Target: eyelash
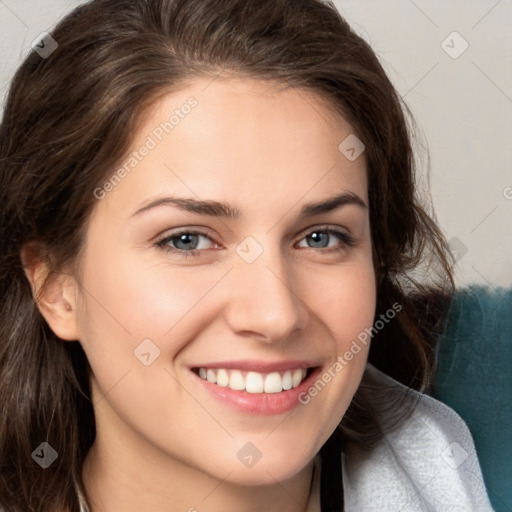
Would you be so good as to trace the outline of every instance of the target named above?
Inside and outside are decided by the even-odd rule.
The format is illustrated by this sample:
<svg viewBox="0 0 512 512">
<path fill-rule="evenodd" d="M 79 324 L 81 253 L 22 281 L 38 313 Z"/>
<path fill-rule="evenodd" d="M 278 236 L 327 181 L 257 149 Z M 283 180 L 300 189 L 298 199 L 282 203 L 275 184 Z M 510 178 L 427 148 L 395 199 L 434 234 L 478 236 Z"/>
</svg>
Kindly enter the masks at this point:
<svg viewBox="0 0 512 512">
<path fill-rule="evenodd" d="M 206 250 L 204 249 L 183 250 L 175 248 L 168 245 L 172 240 L 176 239 L 185 234 L 203 236 L 213 241 L 206 233 L 194 230 L 182 230 L 165 237 L 154 244 L 166 253 L 177 253 L 186 257 L 197 257 L 202 252 Z M 319 249 L 320 252 L 326 252 L 330 253 L 333 251 L 338 252 L 342 252 L 348 247 L 353 247 L 356 242 L 355 238 L 347 233 L 328 227 L 320 227 L 307 232 L 299 241 L 314 233 L 323 233 L 335 236 L 341 240 L 341 245 L 337 247 Z M 314 250 L 316 248 L 308 248 Z"/>
</svg>

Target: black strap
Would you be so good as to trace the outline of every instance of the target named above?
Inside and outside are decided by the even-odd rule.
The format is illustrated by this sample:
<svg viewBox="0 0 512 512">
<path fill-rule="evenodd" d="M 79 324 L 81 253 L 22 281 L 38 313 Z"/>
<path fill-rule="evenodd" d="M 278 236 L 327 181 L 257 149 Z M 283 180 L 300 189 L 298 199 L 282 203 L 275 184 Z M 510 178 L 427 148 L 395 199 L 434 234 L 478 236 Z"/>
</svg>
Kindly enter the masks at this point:
<svg viewBox="0 0 512 512">
<path fill-rule="evenodd" d="M 321 480 L 320 484 L 321 488 L 321 512 L 344 512 L 344 497 L 342 475 L 342 467 L 341 456 L 344 444 L 342 435 L 338 427 L 336 429 L 320 450 L 321 462 Z"/>
</svg>

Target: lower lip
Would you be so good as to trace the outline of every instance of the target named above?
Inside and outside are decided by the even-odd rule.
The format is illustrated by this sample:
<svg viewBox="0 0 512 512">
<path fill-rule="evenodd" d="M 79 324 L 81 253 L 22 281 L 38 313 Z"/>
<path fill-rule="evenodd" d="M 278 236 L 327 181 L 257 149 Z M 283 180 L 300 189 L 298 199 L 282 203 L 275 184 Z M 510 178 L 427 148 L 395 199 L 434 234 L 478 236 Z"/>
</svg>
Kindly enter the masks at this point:
<svg viewBox="0 0 512 512">
<path fill-rule="evenodd" d="M 252 393 L 234 390 L 228 387 L 223 387 L 219 386 L 199 377 L 196 373 L 192 372 L 194 376 L 198 379 L 207 391 L 220 401 L 242 412 L 259 415 L 272 415 L 281 414 L 289 411 L 300 405 L 299 397 L 302 393 L 306 393 L 314 379 L 321 369 L 315 367 L 306 378 L 298 387 L 276 393 Z"/>
</svg>

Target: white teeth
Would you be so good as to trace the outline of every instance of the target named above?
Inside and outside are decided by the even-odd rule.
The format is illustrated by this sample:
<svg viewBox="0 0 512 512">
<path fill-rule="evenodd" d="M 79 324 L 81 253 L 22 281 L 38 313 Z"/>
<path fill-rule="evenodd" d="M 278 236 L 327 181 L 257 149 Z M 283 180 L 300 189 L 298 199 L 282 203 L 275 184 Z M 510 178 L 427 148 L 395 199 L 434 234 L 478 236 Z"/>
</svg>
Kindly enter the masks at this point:
<svg viewBox="0 0 512 512">
<path fill-rule="evenodd" d="M 229 383 L 229 378 L 228 373 L 223 369 L 219 369 L 217 373 L 217 385 L 221 386 L 222 387 L 227 387 Z"/>
<path fill-rule="evenodd" d="M 264 393 L 274 393 L 279 392 L 283 390 L 282 382 L 282 378 L 278 372 L 268 374 L 265 378 L 264 385 Z"/>
<path fill-rule="evenodd" d="M 281 372 L 272 372 L 268 374 L 263 374 L 251 371 L 247 372 L 243 372 L 239 370 L 211 369 L 199 368 L 199 376 L 203 379 L 222 387 L 228 387 L 234 390 L 242 391 L 244 390 L 250 393 L 276 393 L 297 387 L 304 379 L 307 373 L 307 369 L 303 368 Z"/>
<path fill-rule="evenodd" d="M 302 376 L 303 374 L 301 369 L 297 369 L 293 371 L 292 378 L 292 387 L 294 388 L 298 386 L 302 380 Z"/>
<path fill-rule="evenodd" d="M 231 373 L 229 383 L 229 387 L 234 390 L 245 390 L 245 380 L 241 372 L 237 370 L 233 370 L 235 371 L 231 371 Z"/>
<path fill-rule="evenodd" d="M 254 372 L 248 372 L 245 382 L 245 390 L 250 393 L 263 393 L 263 378 L 261 374 Z"/>
<path fill-rule="evenodd" d="M 283 376 L 282 381 L 282 387 L 284 390 L 288 390 L 292 388 L 292 372 L 290 371 L 286 371 Z"/>
</svg>

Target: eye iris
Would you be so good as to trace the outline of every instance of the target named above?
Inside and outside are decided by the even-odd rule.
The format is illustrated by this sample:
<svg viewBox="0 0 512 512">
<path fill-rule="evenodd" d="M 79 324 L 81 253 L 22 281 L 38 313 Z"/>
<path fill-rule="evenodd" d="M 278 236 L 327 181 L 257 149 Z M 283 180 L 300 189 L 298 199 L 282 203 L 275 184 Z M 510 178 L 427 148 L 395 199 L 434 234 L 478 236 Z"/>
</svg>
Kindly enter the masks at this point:
<svg viewBox="0 0 512 512">
<path fill-rule="evenodd" d="M 307 238 L 315 244 L 319 242 L 320 242 L 320 245 L 316 245 L 316 247 L 322 247 L 322 248 L 327 246 L 328 236 L 330 236 L 326 233 L 318 232 L 314 232 L 309 235 L 308 236 Z M 322 237 L 324 237 L 324 242 L 326 243 L 322 243 L 321 238 Z"/>
<path fill-rule="evenodd" d="M 193 249 L 197 248 L 198 236 L 194 234 L 185 233 L 187 234 L 181 234 L 176 237 L 177 241 L 175 245 L 178 249 Z M 184 243 L 185 245 L 181 247 L 179 245 L 180 243 Z"/>
</svg>

